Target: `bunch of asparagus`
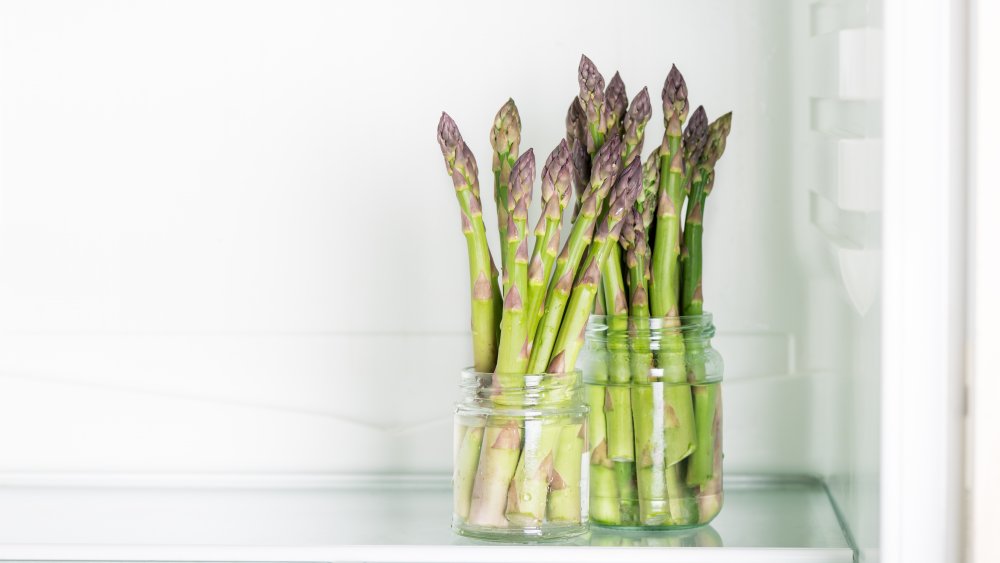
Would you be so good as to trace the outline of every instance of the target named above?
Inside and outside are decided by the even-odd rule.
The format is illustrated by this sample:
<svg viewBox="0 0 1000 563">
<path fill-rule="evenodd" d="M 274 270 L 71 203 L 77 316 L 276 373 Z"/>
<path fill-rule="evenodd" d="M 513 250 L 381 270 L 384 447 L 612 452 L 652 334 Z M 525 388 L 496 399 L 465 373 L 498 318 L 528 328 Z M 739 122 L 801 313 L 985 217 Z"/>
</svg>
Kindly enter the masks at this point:
<svg viewBox="0 0 1000 563">
<path fill-rule="evenodd" d="M 698 323 L 702 310 L 702 222 L 706 200 L 714 184 L 714 168 L 724 150 L 732 119 L 729 112 L 709 124 L 703 106 L 696 109 L 684 128 L 689 106 L 686 83 L 675 65 L 667 76 L 662 94 L 665 132 L 662 144 L 649 155 L 643 170 L 643 192 L 627 219 L 621 237 L 620 254 L 604 264 L 601 280 L 606 304 L 607 339 L 605 356 L 595 355 L 594 380 L 607 385 L 591 387 L 591 514 L 595 521 L 619 525 L 685 526 L 708 522 L 718 513 L 721 501 L 721 456 L 718 384 L 706 379 L 704 338 L 682 323 Z"/>
<path fill-rule="evenodd" d="M 508 100 L 497 112 L 490 135 L 501 266 L 498 271 L 486 239 L 476 160 L 452 119 L 443 113 L 436 134 L 458 199 L 469 259 L 474 366 L 477 372 L 494 373 L 497 400 L 525 385 L 525 374 L 569 374 L 575 371 L 590 314 L 605 307 L 617 324 L 632 314 L 678 320 L 681 295 L 681 235 L 679 215 L 685 193 L 691 193 L 683 258 L 700 277 L 700 217 L 728 131 L 728 114 L 698 134 L 692 129 L 698 110 L 682 140 L 680 131 L 687 113 L 686 89 L 675 67 L 667 79 L 670 95 L 667 138 L 643 165 L 640 158 L 645 128 L 652 112 L 646 88 L 628 102 L 623 81 L 617 72 L 607 86 L 593 62 L 583 55 L 578 69 L 579 93 L 571 102 L 566 121 L 567 135 L 548 156 L 541 172 L 541 216 L 531 233 L 527 229 L 536 168 L 533 150 L 519 153 L 521 120 L 513 100 Z M 462 428 L 455 470 L 455 513 L 469 525 L 485 527 L 532 526 L 544 523 L 580 521 L 580 462 L 585 446 L 582 424 L 560 417 L 522 421 L 494 416 L 485 425 Z M 640 420 L 632 420 L 629 391 L 608 390 L 607 396 L 591 402 L 590 466 L 613 468 L 613 497 L 629 487 L 641 498 L 648 479 L 636 478 L 635 450 L 639 450 Z M 690 387 L 664 398 L 681 416 L 673 432 L 687 441 L 682 448 L 670 448 L 659 467 L 672 467 L 704 446 L 711 452 L 711 438 L 696 429 Z M 609 375 L 612 381 L 631 382 L 630 365 L 640 365 L 643 356 L 610 345 Z M 572 223 L 560 251 L 563 216 L 569 202 L 571 184 L 576 194 Z M 694 285 L 687 304 L 692 312 L 701 302 L 700 283 Z M 684 357 L 670 381 L 687 381 Z M 710 462 L 703 481 L 693 486 L 708 486 L 714 471 Z M 709 150 L 696 150 L 698 144 L 716 149 L 712 160 Z M 650 249 L 648 232 L 656 231 L 655 244 Z M 639 463 L 639 476 L 644 474 L 647 465 Z M 669 109 L 665 86 L 664 109 Z M 648 357 L 646 375 L 654 360 Z"/>
</svg>

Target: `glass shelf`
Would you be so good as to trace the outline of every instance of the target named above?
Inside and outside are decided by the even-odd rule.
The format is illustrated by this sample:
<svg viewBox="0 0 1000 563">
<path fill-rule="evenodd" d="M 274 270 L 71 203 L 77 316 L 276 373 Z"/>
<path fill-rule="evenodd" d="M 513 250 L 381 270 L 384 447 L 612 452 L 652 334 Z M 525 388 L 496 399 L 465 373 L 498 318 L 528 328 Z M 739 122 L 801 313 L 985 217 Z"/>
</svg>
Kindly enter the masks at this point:
<svg viewBox="0 0 1000 563">
<path fill-rule="evenodd" d="M 0 478 L 0 560 L 216 561 L 529 562 L 684 562 L 851 563 L 855 555 L 822 483 L 808 478 L 769 478 L 737 477 L 727 480 L 724 510 L 710 527 L 675 533 L 623 532 L 595 527 L 586 535 L 565 543 L 521 545 L 493 544 L 460 537 L 450 531 L 451 495 L 448 480 L 437 477 L 403 477 L 243 476 L 171 476 L 9 477 Z"/>
</svg>

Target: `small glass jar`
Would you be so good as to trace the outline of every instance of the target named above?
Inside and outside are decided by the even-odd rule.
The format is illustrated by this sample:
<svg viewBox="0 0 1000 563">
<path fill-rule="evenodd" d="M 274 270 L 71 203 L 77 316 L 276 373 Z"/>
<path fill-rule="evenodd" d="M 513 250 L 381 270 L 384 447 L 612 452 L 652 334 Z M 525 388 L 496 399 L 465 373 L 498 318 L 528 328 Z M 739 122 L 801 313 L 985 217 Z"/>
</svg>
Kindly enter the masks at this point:
<svg viewBox="0 0 1000 563">
<path fill-rule="evenodd" d="M 589 405 L 590 520 L 598 525 L 652 529 L 679 529 L 703 525 L 712 521 L 722 508 L 722 415 L 721 386 L 724 361 L 710 343 L 715 330 L 710 313 L 697 316 L 667 318 L 592 316 L 588 324 L 582 363 Z"/>
<path fill-rule="evenodd" d="M 453 527 L 460 534 L 485 539 L 523 541 L 566 538 L 587 531 L 587 409 L 581 371 L 557 374 L 510 375 L 483 373 L 466 370 L 461 373 L 460 394 L 455 413 L 453 493 L 454 498 Z"/>
</svg>

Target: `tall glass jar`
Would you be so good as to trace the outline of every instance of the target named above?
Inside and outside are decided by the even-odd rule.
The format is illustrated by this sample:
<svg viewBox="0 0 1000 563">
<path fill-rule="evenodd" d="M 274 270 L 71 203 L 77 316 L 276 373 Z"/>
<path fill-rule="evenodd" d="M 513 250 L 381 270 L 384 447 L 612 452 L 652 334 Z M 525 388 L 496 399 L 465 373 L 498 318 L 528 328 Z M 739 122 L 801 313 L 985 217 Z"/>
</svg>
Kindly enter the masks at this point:
<svg viewBox="0 0 1000 563">
<path fill-rule="evenodd" d="M 593 523 L 609 526 L 662 529 L 687 528 L 707 524 L 720 512 L 723 500 L 722 477 L 722 416 L 721 385 L 724 361 L 710 343 L 715 330 L 710 313 L 697 316 L 666 318 L 594 316 L 589 320 L 582 362 L 589 406 L 590 519 Z"/>
<path fill-rule="evenodd" d="M 505 375 L 465 371 L 461 373 L 460 394 L 455 413 L 453 493 L 454 500 L 453 527 L 460 534 L 486 539 L 524 541 L 565 538 L 587 531 L 586 486 L 588 482 L 587 410 L 581 371 L 557 374 Z"/>
</svg>

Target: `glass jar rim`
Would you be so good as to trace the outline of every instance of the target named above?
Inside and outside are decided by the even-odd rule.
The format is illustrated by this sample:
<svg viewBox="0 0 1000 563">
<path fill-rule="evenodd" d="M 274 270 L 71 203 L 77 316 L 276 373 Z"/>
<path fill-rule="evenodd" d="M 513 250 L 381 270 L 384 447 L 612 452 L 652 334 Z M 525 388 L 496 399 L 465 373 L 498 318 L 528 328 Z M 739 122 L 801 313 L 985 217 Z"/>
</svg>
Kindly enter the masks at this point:
<svg viewBox="0 0 1000 563">
<path fill-rule="evenodd" d="M 664 317 L 620 315 L 591 315 L 588 320 L 587 329 L 597 331 L 609 330 L 609 320 L 627 320 L 631 325 L 640 320 L 645 326 L 648 322 L 649 330 L 659 330 L 678 331 L 693 330 L 699 327 L 714 327 L 712 312 L 706 312 L 700 315 L 684 315 Z"/>
<path fill-rule="evenodd" d="M 558 387 L 576 387 L 582 385 L 583 373 L 580 369 L 557 373 L 534 373 L 530 374 L 491 372 L 479 372 L 470 366 L 461 371 L 459 384 L 460 388 L 472 390 L 483 387 L 486 381 L 492 386 L 499 382 L 506 392 L 533 391 Z"/>
<path fill-rule="evenodd" d="M 510 374 L 478 372 L 471 367 L 461 371 L 459 389 L 463 398 L 461 402 L 472 402 L 498 409 L 538 409 L 554 412 L 575 412 L 582 404 L 582 394 L 584 387 L 583 371 L 578 369 L 569 372 L 538 374 Z"/>
</svg>

